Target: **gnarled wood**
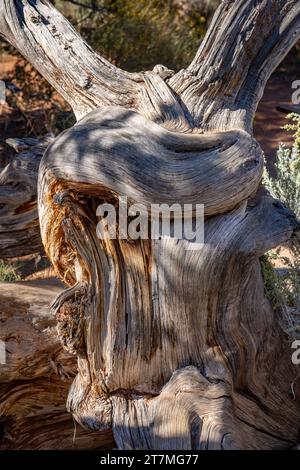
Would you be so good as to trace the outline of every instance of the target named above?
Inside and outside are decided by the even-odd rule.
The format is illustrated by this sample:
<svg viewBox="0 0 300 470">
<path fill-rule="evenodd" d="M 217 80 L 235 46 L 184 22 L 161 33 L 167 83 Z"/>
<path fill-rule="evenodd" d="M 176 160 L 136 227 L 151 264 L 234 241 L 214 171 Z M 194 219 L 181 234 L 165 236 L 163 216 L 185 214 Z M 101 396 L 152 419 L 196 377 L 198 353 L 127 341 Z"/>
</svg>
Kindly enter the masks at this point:
<svg viewBox="0 0 300 470">
<path fill-rule="evenodd" d="M 268 78 L 300 36 L 300 0 L 223 0 L 218 8 L 207 33 L 193 61 L 188 68 L 175 74 L 161 65 L 156 66 L 153 72 L 131 74 L 121 70 L 91 50 L 70 24 L 53 6 L 48 0 L 39 1 L 25 0 L 2 0 L 0 7 L 0 34 L 20 51 L 70 103 L 78 119 L 96 108 L 116 105 L 136 110 L 153 120 L 166 123 L 167 116 L 177 123 L 181 122 L 181 129 L 198 128 L 218 130 L 241 128 L 251 132 L 254 114 Z"/>
<path fill-rule="evenodd" d="M 24 139 L 8 139 L 7 144 L 15 149 L 16 153 L 7 158 L 3 168 L 0 168 L 0 258 L 10 258 L 38 252 L 42 247 L 37 208 L 37 189 L 38 169 L 43 154 L 48 144 L 54 138 L 51 136 L 47 136 L 42 140 L 30 138 Z"/>
<path fill-rule="evenodd" d="M 263 162 L 262 153 L 259 146 L 246 132 L 242 131 L 193 135 L 171 132 L 133 112 L 118 108 L 108 108 L 103 112 L 95 111 L 89 114 L 69 130 L 65 131 L 48 149 L 41 165 L 39 184 L 45 200 L 49 197 L 49 204 L 54 204 L 50 199 L 55 192 L 58 204 L 63 204 L 63 200 L 58 202 L 58 190 L 52 187 L 52 182 L 61 186 L 62 198 L 68 197 L 63 188 L 71 189 L 73 183 L 76 192 L 80 192 L 80 186 L 89 185 L 88 192 L 99 193 L 116 193 L 132 201 L 144 204 L 150 209 L 151 204 L 167 203 L 171 205 L 179 201 L 183 204 L 204 204 L 205 216 L 227 211 L 255 193 L 262 176 Z M 47 227 L 42 223 L 42 229 L 46 232 L 52 228 L 47 214 Z M 155 167 L 155 178 L 152 177 Z"/>
<path fill-rule="evenodd" d="M 62 349 L 57 335 L 55 319 L 49 307 L 52 300 L 62 289 L 58 282 L 51 282 L 47 280 L 15 283 L 0 283 L 0 311 L 1 321 L 0 340 L 6 343 L 6 364 L 0 364 L 0 449 L 91 449 L 112 447 L 113 440 L 110 433 L 91 433 L 75 425 L 71 417 L 65 410 L 65 402 L 69 387 L 77 368 L 75 359 Z"/>
<path fill-rule="evenodd" d="M 300 0 L 223 0 L 217 10 L 206 35 L 193 61 L 187 69 L 181 71 L 170 79 L 169 85 L 179 96 L 193 118 L 195 125 L 200 126 L 204 129 L 223 130 L 242 128 L 251 133 L 254 115 L 268 78 L 299 38 L 300 34 Z"/>
<path fill-rule="evenodd" d="M 25 0 L 2 0 L 0 7 L 0 34 L 8 41 L 37 68 L 42 75 L 55 87 L 70 104 L 78 118 L 96 107 L 113 104 L 131 107 L 136 95 L 137 83 L 142 80 L 139 74 L 132 74 L 122 71 L 97 54 L 87 45 L 70 24 L 53 6 L 48 0 L 39 1 Z"/>
<path fill-rule="evenodd" d="M 252 119 L 267 78 L 300 35 L 300 0 L 238 0 L 222 2 L 195 59 L 188 69 L 175 74 L 161 65 L 150 72 L 132 75 L 119 71 L 92 52 L 48 1 L 4 1 L 0 9 L 0 32 L 26 55 L 67 99 L 81 120 L 55 140 L 43 157 L 39 175 L 39 207 L 42 237 L 49 257 L 69 288 L 53 304 L 63 345 L 78 356 L 78 373 L 70 389 L 67 406 L 81 424 L 100 431 L 112 429 L 119 448 L 182 449 L 240 448 L 249 449 L 291 448 L 298 442 L 300 415 L 297 369 L 292 365 L 289 339 L 283 334 L 265 295 L 259 259 L 265 252 L 299 234 L 299 224 L 293 215 L 270 197 L 257 189 L 261 178 L 261 151 L 252 136 Z M 96 234 L 98 203 L 109 202 L 117 206 L 118 195 L 126 195 L 131 202 L 153 203 L 205 203 L 205 242 L 201 249 L 191 251 L 192 242 L 165 237 L 161 240 L 98 240 Z M 33 40 L 42 45 L 33 52 Z"/>
<path fill-rule="evenodd" d="M 187 251 L 190 242 L 167 238 L 159 241 L 140 241 L 114 240 L 103 242 L 96 238 L 96 218 L 92 216 L 98 198 L 112 201 L 114 193 L 132 196 L 133 189 L 138 200 L 144 201 L 139 189 L 139 172 L 130 174 L 130 162 L 124 156 L 127 145 L 121 142 L 125 131 L 114 135 L 114 144 L 127 163 L 125 169 L 132 179 L 124 178 L 124 187 L 118 179 L 118 166 L 114 167 L 115 153 L 110 161 L 114 181 L 108 180 L 103 159 L 103 138 L 92 144 L 93 151 L 89 154 L 89 139 L 84 132 L 86 120 L 91 134 L 101 136 L 101 121 L 95 112 L 63 135 L 48 150 L 41 165 L 40 196 L 42 237 L 47 251 L 58 271 L 72 287 L 57 300 L 54 306 L 58 318 L 60 334 L 67 349 L 78 352 L 80 371 L 70 390 L 68 406 L 78 421 L 100 431 L 112 425 L 119 448 L 162 448 L 286 448 L 296 443 L 299 424 L 299 400 L 295 401 L 290 394 L 290 387 L 297 374 L 293 365 L 287 370 L 278 364 L 273 342 L 280 348 L 281 362 L 290 363 L 290 345 L 280 332 L 269 304 L 265 299 L 259 257 L 267 251 L 295 235 L 300 227 L 293 215 L 266 195 L 251 201 L 248 207 L 241 196 L 239 209 L 212 217 L 205 224 L 205 245 L 201 251 Z M 178 175 L 167 200 L 171 205 L 179 194 L 181 179 Z M 67 143 L 85 141 L 84 161 L 80 157 L 80 144 L 66 152 Z M 191 188 L 195 195 L 204 195 L 201 178 Z M 70 163 L 65 161 L 64 174 L 59 164 L 61 154 L 70 155 Z M 157 184 L 157 193 L 164 187 L 157 172 L 152 184 Z M 204 137 L 195 137 L 195 154 L 198 142 L 200 155 Z M 147 154 L 144 163 L 142 148 L 139 152 L 141 168 L 147 168 Z M 92 155 L 98 155 L 98 166 L 93 165 Z M 156 193 L 147 188 L 145 193 L 150 197 Z M 118 120 L 114 118 L 112 126 L 119 127 Z M 137 130 L 137 122 L 133 120 L 132 130 Z M 173 372 L 176 378 L 166 385 Z M 194 437 L 194 418 L 198 434 Z M 139 148 L 140 139 L 129 139 L 135 142 Z M 110 142 L 108 129 L 104 137 Z M 131 142 L 129 156 L 134 155 Z M 93 131 L 92 119 L 98 124 Z M 179 161 L 184 161 L 184 146 L 182 155 Z M 258 419 L 261 424 L 256 431 Z"/>
</svg>

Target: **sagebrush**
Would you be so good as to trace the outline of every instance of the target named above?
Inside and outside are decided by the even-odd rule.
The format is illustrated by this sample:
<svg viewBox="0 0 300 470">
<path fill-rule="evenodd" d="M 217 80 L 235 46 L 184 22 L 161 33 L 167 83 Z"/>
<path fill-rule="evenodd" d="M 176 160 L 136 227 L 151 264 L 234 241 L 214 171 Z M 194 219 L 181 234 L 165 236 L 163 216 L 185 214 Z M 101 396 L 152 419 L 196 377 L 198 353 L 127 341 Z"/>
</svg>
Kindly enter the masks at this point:
<svg viewBox="0 0 300 470">
<path fill-rule="evenodd" d="M 282 247 L 270 253 L 262 258 L 262 270 L 265 282 L 265 288 L 266 294 L 275 309 L 280 309 L 284 314 L 284 328 L 290 335 L 299 337 L 300 331 L 300 245 L 298 239 L 293 239 L 288 247 Z M 284 127 L 288 131 L 293 131 L 295 140 L 291 149 L 281 144 L 277 152 L 275 167 L 276 173 L 275 177 L 271 176 L 269 172 L 265 169 L 264 180 L 264 184 L 274 198 L 278 199 L 287 207 L 295 213 L 298 219 L 300 219 L 300 115 L 293 114 L 288 116 L 292 123 Z"/>
</svg>

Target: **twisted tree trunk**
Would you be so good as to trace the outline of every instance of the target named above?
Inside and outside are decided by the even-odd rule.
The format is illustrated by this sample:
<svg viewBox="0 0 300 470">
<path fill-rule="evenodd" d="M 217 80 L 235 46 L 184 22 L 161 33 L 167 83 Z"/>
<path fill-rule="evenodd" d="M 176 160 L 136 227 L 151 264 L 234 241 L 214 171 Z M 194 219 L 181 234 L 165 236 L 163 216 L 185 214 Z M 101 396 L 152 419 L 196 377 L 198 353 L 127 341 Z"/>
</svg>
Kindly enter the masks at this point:
<svg viewBox="0 0 300 470">
<path fill-rule="evenodd" d="M 66 348 L 77 355 L 79 372 L 70 389 L 67 406 L 79 422 L 93 429 L 112 429 L 119 448 L 152 449 L 267 449 L 292 447 L 299 439 L 299 383 L 294 383 L 297 372 L 291 361 L 290 345 L 265 297 L 259 258 L 270 249 L 298 235 L 300 227 L 293 214 L 259 188 L 263 165 L 262 153 L 252 134 L 253 117 L 268 77 L 300 35 L 300 0 L 245 0 L 223 1 L 217 11 L 206 36 L 191 65 L 176 74 L 160 65 L 148 72 L 132 74 L 121 71 L 92 51 L 47 0 L 39 1 L 4 0 L 0 7 L 0 33 L 26 56 L 72 105 L 80 122 L 56 139 L 43 158 L 39 173 L 39 206 L 42 237 L 47 252 L 58 272 L 70 287 L 54 303 L 60 336 Z M 102 201 L 117 204 L 119 195 L 149 207 L 153 203 L 205 204 L 205 242 L 200 250 L 190 250 L 192 242 L 167 238 L 160 240 L 98 240 L 96 234 L 96 208 Z"/>
</svg>

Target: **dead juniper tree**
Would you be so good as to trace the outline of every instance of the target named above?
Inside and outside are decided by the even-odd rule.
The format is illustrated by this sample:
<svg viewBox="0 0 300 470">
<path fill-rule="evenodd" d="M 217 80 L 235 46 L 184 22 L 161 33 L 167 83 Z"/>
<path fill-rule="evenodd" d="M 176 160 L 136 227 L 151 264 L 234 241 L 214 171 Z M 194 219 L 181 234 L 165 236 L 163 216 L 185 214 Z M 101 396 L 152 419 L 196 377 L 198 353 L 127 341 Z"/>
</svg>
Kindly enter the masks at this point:
<svg viewBox="0 0 300 470">
<path fill-rule="evenodd" d="M 269 76 L 300 36 L 300 0 L 234 0 L 222 2 L 193 61 L 187 68 L 176 73 L 161 65 L 143 73 L 128 73 L 117 68 L 92 50 L 48 0 L 2 0 L 0 8 L 0 31 L 3 37 L 18 49 L 70 103 L 78 120 L 77 124 L 57 138 L 46 151 L 39 170 L 39 212 L 43 243 L 52 263 L 70 288 L 55 301 L 59 333 L 66 348 L 78 356 L 78 374 L 69 392 L 68 407 L 79 423 L 93 429 L 113 429 L 118 448 L 151 449 L 268 449 L 293 447 L 299 438 L 300 394 L 297 370 L 291 361 L 291 346 L 265 296 L 259 258 L 269 250 L 297 235 L 300 227 L 294 215 L 260 189 L 263 166 L 262 152 L 252 133 L 253 117 Z M 190 242 L 168 238 L 160 240 L 99 240 L 96 235 L 96 207 L 105 200 L 116 205 L 120 195 L 149 207 L 153 203 L 205 204 L 205 243 L 199 251 L 185 250 Z"/>
</svg>

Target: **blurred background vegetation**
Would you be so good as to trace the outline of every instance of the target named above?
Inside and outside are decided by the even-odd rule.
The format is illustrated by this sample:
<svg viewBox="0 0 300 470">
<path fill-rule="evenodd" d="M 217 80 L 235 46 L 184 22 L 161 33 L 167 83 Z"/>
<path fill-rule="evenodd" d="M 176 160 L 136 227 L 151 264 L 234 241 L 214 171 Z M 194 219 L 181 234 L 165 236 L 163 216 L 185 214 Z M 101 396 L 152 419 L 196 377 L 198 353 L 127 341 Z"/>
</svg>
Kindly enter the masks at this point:
<svg viewBox="0 0 300 470">
<path fill-rule="evenodd" d="M 161 63 L 172 69 L 177 70 L 186 66 L 192 59 L 206 31 L 208 23 L 221 0 L 49 0 L 73 25 L 91 46 L 102 55 L 116 65 L 129 71 L 135 71 L 151 69 L 157 64 Z M 0 38 L 0 52 L 12 52 L 12 48 Z"/>
<path fill-rule="evenodd" d="M 99 0 L 53 0 L 54 4 L 71 22 L 92 47 L 113 63 L 129 71 L 134 71 L 151 69 L 156 63 L 161 63 L 172 69 L 179 69 L 185 67 L 192 59 L 206 30 L 209 18 L 220 0 Z"/>
</svg>

